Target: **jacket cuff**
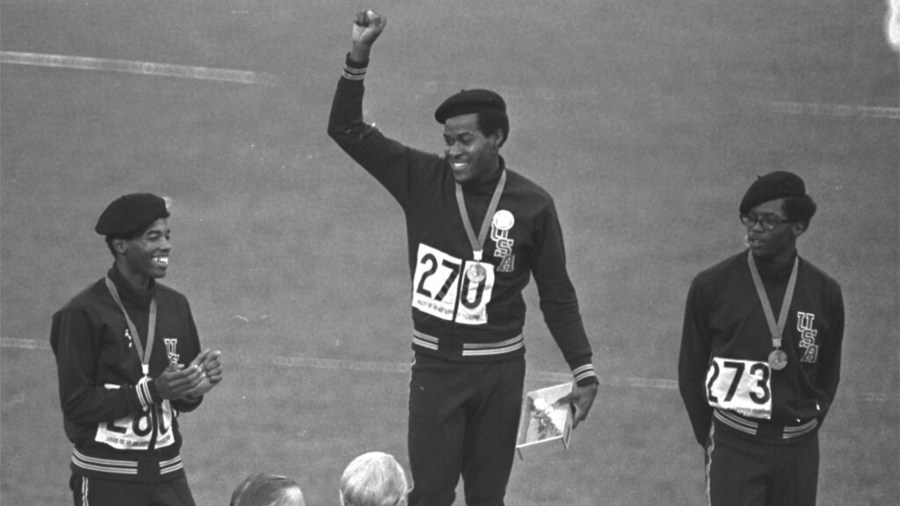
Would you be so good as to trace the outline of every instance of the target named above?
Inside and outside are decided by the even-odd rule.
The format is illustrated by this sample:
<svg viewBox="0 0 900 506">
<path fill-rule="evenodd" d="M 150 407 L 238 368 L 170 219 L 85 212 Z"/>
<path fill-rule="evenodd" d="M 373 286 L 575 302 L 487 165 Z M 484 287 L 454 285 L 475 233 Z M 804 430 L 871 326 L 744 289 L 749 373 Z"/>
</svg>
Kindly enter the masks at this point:
<svg viewBox="0 0 900 506">
<path fill-rule="evenodd" d="M 361 81 L 364 79 L 367 69 L 368 61 L 362 62 L 358 62 L 351 60 L 349 52 L 347 54 L 342 75 L 345 79 L 356 81 Z"/>
<path fill-rule="evenodd" d="M 146 411 L 149 407 L 162 401 L 162 397 L 155 386 L 154 382 L 148 377 L 142 377 L 139 381 L 135 388 L 142 410 Z"/>
<path fill-rule="evenodd" d="M 596 375 L 593 364 L 589 363 L 573 369 L 572 371 L 575 381 L 578 386 L 585 386 L 593 384 L 599 384 L 599 380 Z"/>
</svg>

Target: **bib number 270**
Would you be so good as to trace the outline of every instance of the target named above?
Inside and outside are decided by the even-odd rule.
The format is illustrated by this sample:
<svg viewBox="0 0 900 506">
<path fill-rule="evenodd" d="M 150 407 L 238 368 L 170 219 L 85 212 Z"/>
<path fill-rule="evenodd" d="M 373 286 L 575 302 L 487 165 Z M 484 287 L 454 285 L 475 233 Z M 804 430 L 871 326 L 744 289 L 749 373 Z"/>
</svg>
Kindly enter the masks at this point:
<svg viewBox="0 0 900 506">
<path fill-rule="evenodd" d="M 493 265 L 486 263 L 481 264 L 484 268 L 484 277 L 474 282 L 465 274 L 471 262 L 447 254 L 424 244 L 419 244 L 416 268 L 413 281 L 412 307 L 427 314 L 446 320 L 464 324 L 477 325 L 488 323 L 486 307 L 491 298 L 495 275 Z"/>
<path fill-rule="evenodd" d="M 710 406 L 733 410 L 746 416 L 767 419 L 771 418 L 772 401 L 771 396 L 771 368 L 764 362 L 729 359 L 715 357 L 707 371 L 706 388 L 707 398 Z"/>
</svg>

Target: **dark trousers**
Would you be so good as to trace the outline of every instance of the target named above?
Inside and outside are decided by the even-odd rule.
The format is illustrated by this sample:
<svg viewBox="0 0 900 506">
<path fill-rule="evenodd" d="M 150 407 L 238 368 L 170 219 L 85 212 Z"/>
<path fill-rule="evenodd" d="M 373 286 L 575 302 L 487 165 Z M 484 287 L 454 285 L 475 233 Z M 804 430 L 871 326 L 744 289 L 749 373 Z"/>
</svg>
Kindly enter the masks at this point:
<svg viewBox="0 0 900 506">
<path fill-rule="evenodd" d="M 706 455 L 707 489 L 710 506 L 815 506 L 816 501 L 819 460 L 819 448 L 817 432 L 796 442 L 774 444 L 752 441 L 722 429 L 714 423 Z"/>
<path fill-rule="evenodd" d="M 73 474 L 70 480 L 70 487 L 73 493 L 74 506 L 196 506 L 186 478 L 182 477 L 173 480 L 160 483 L 149 483 L 91 478 Z"/>
<path fill-rule="evenodd" d="M 417 354 L 412 369 L 410 384 L 408 443 L 410 465 L 414 487 L 409 496 L 409 506 L 448 506 L 453 503 L 459 478 L 463 478 L 466 504 L 470 506 L 502 506 L 514 456 L 525 371 L 524 357 L 494 363 L 455 363 Z"/>
</svg>

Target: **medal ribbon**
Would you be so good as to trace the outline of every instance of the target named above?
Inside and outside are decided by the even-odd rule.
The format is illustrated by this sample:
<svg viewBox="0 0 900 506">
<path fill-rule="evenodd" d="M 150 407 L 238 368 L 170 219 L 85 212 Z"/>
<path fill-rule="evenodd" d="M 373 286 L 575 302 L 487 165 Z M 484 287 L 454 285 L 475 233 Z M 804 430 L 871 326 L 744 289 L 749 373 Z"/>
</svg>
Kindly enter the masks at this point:
<svg viewBox="0 0 900 506">
<path fill-rule="evenodd" d="M 493 194 L 479 232 L 477 238 L 465 206 L 462 187 L 459 183 L 456 183 L 456 198 L 463 223 L 472 248 L 475 261 L 480 262 L 482 258 L 483 245 L 487 236 L 489 225 L 496 210 L 506 182 L 506 171 L 503 170 Z"/>
<path fill-rule="evenodd" d="M 768 298 L 758 271 L 752 256 L 752 253 L 748 252 L 748 262 L 756 290 L 764 311 L 769 328 L 772 335 L 773 348 L 780 349 L 784 328 L 786 324 L 789 307 L 792 300 L 798 272 L 799 257 L 796 257 L 794 263 L 779 315 L 778 321 L 776 322 L 771 305 Z"/>
<path fill-rule="evenodd" d="M 118 292 L 112 280 L 107 276 L 105 279 L 106 285 L 112 297 L 122 312 L 126 320 L 136 351 L 141 362 L 143 375 L 147 377 L 149 373 L 149 361 L 152 351 L 155 334 L 157 307 L 155 296 L 151 299 L 149 313 L 147 344 L 146 350 L 144 350 L 142 345 L 135 325 L 127 313 L 122 302 Z"/>
</svg>

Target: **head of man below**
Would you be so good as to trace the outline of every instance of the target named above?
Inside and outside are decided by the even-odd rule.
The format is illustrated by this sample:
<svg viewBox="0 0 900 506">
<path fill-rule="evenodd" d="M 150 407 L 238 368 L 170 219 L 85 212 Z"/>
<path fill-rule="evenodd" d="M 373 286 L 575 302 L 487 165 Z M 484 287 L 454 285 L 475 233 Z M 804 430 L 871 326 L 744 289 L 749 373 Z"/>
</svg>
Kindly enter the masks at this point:
<svg viewBox="0 0 900 506">
<path fill-rule="evenodd" d="M 740 203 L 740 215 L 742 223 L 747 227 L 747 240 L 749 248 L 755 260 L 775 266 L 784 265 L 792 261 L 796 253 L 796 241 L 808 228 L 817 206 L 810 196 L 806 194 L 805 184 L 800 177 L 790 172 L 777 171 L 759 177 L 750 187 Z"/>
<path fill-rule="evenodd" d="M 229 506 L 306 506 L 302 491 L 298 483 L 290 478 L 272 473 L 264 472 L 252 474 L 245 479 L 233 490 Z"/>
<path fill-rule="evenodd" d="M 376 451 L 362 454 L 355 458 L 345 469 L 340 479 L 340 505 L 345 506 L 403 506 L 407 505 L 408 483 L 404 469 L 391 454 Z"/>
<path fill-rule="evenodd" d="M 445 100 L 435 111 L 435 120 L 444 125 L 445 157 L 451 169 L 456 182 L 465 186 L 486 182 L 498 177 L 503 165 L 498 151 L 508 138 L 509 124 L 505 103 L 500 95 L 493 91 L 482 89 L 471 89 L 461 91 Z"/>
<path fill-rule="evenodd" d="M 151 280 L 165 277 L 169 262 L 171 232 L 167 220 L 170 215 L 168 211 L 166 201 L 161 197 L 147 193 L 136 193 L 123 196 L 111 203 L 100 216 L 95 227 L 96 233 L 106 236 L 106 242 L 115 260 L 115 267 L 134 288 L 145 289 L 150 287 Z"/>
</svg>

